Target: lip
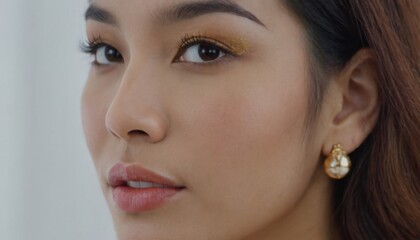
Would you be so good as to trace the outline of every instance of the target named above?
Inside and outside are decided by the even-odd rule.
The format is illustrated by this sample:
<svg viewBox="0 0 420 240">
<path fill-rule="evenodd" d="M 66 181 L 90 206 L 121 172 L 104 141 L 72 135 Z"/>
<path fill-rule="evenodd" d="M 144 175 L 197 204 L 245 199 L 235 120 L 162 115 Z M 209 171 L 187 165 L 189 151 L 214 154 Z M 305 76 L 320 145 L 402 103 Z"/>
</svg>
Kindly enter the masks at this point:
<svg viewBox="0 0 420 240">
<path fill-rule="evenodd" d="M 174 196 L 185 188 L 184 186 L 179 186 L 172 181 L 138 165 L 129 165 L 120 163 L 116 163 L 110 170 L 108 176 L 108 183 L 112 188 L 112 192 L 113 200 L 120 209 L 126 212 L 133 213 L 139 213 L 156 209 L 168 203 Z M 147 188 L 132 188 L 127 185 L 127 181 L 136 181 L 149 182 L 164 185 L 164 188 L 155 187 Z"/>
</svg>

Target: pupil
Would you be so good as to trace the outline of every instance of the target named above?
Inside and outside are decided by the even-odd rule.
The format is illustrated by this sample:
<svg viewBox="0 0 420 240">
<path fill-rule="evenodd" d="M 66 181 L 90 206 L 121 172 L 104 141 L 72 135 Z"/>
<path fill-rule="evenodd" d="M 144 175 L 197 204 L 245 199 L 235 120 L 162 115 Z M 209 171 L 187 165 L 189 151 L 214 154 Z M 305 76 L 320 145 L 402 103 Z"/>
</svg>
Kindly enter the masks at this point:
<svg viewBox="0 0 420 240">
<path fill-rule="evenodd" d="M 213 47 L 208 45 L 203 44 L 199 46 L 199 56 L 205 61 L 210 61 L 214 60 L 218 58 L 220 54 L 220 50 L 217 49 Z"/>
<path fill-rule="evenodd" d="M 121 61 L 121 55 L 116 49 L 109 47 L 108 46 L 105 50 L 105 54 L 108 61 L 112 62 L 116 62 Z"/>
</svg>

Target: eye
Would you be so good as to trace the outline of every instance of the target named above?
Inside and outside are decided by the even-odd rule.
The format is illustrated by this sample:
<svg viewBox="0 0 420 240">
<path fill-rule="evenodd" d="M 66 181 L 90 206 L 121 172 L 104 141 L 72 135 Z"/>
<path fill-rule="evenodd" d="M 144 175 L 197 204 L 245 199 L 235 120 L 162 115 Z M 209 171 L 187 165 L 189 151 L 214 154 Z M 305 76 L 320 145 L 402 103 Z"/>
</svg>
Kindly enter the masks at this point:
<svg viewBox="0 0 420 240">
<path fill-rule="evenodd" d="M 223 57 L 227 54 L 227 52 L 219 47 L 212 45 L 214 44 L 208 43 L 197 43 L 199 44 L 195 44 L 188 46 L 190 47 L 186 47 L 182 54 L 179 58 L 178 62 L 180 62 L 203 63 L 215 61 Z"/>
<path fill-rule="evenodd" d="M 114 48 L 108 45 L 104 44 L 103 44 L 99 46 L 98 45 L 95 52 L 94 53 L 95 61 L 94 62 L 99 65 L 109 65 L 111 64 L 123 62 L 123 58 L 120 52 Z"/>
<path fill-rule="evenodd" d="M 222 41 L 215 38 L 200 34 L 187 34 L 182 38 L 178 44 L 177 49 L 177 53 L 173 61 L 174 63 L 181 62 L 196 64 L 200 65 L 220 63 L 222 59 L 229 57 L 237 57 L 242 55 L 245 51 L 245 46 L 243 47 L 241 46 L 245 44 L 239 44 L 239 41 L 233 40 L 226 40 Z"/>
</svg>

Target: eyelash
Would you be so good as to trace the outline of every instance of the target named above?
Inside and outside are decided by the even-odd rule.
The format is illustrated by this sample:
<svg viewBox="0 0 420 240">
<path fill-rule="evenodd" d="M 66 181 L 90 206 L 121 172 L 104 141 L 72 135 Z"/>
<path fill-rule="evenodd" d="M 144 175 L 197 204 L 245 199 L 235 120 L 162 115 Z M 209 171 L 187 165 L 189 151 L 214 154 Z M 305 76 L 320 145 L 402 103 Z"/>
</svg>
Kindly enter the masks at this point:
<svg viewBox="0 0 420 240">
<path fill-rule="evenodd" d="M 176 54 L 172 62 L 175 63 L 180 63 L 179 58 L 185 53 L 188 48 L 198 44 L 206 44 L 214 47 L 226 54 L 225 58 L 231 56 L 236 57 L 240 55 L 234 53 L 234 51 L 230 49 L 227 45 L 217 40 L 205 36 L 200 34 L 195 35 L 191 35 L 187 34 L 178 42 L 176 49 Z M 90 55 L 95 56 L 99 48 L 106 46 L 114 48 L 113 46 L 108 44 L 99 36 L 89 40 L 83 41 L 80 45 L 80 50 L 85 53 Z M 194 65 L 205 65 L 216 64 L 221 60 L 217 59 L 218 60 L 211 61 L 204 63 L 186 62 Z M 96 66 L 102 66 L 94 60 L 92 63 Z"/>
<path fill-rule="evenodd" d="M 94 39 L 92 40 L 86 40 L 82 42 L 81 41 L 80 47 L 79 45 L 81 51 L 92 56 L 95 56 L 97 52 L 98 49 L 105 46 L 108 46 L 113 47 L 110 45 L 105 43 L 105 42 L 100 36 L 98 37 L 94 37 Z M 91 63 L 96 66 L 100 66 L 100 64 L 95 61 L 97 60 L 95 60 Z"/>
<path fill-rule="evenodd" d="M 185 53 L 188 48 L 198 44 L 203 44 L 211 46 L 216 48 L 224 53 L 228 56 L 238 57 L 237 56 L 239 55 L 234 53 L 234 51 L 230 49 L 230 47 L 220 41 L 214 39 L 203 35 L 202 34 L 192 35 L 187 34 L 178 42 L 177 47 L 176 49 L 177 53 L 173 60 L 173 62 L 180 62 L 176 60 L 178 59 Z M 214 64 L 220 61 L 221 60 L 213 60 L 215 61 L 211 61 L 204 63 L 192 63 L 190 64 L 203 65 Z"/>
</svg>

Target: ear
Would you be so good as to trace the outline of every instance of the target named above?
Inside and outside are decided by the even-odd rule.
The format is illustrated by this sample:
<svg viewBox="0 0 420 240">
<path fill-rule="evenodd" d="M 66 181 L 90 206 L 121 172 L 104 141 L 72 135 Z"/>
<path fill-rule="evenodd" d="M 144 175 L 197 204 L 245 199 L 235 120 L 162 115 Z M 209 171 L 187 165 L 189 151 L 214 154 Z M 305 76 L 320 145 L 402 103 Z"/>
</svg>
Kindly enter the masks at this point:
<svg viewBox="0 0 420 240">
<path fill-rule="evenodd" d="M 326 97 L 327 104 L 332 107 L 327 122 L 328 129 L 327 137 L 323 145 L 322 153 L 326 156 L 330 153 L 331 149 L 334 144 L 341 144 L 346 151 L 350 153 L 359 147 L 371 132 L 375 125 L 379 114 L 378 85 L 378 77 L 370 49 L 361 49 L 351 59 L 333 81 L 328 90 L 329 94 Z"/>
</svg>

